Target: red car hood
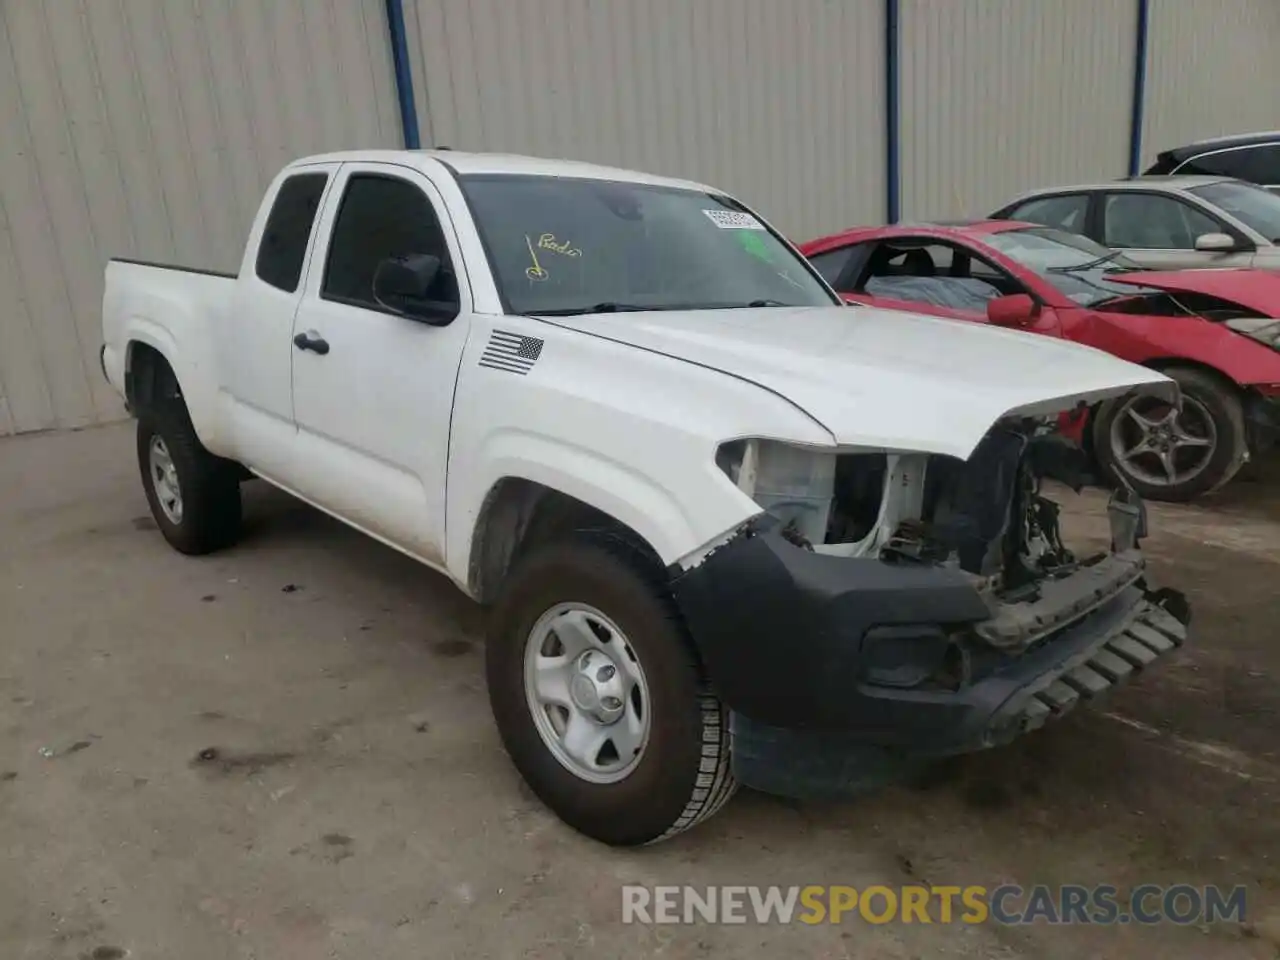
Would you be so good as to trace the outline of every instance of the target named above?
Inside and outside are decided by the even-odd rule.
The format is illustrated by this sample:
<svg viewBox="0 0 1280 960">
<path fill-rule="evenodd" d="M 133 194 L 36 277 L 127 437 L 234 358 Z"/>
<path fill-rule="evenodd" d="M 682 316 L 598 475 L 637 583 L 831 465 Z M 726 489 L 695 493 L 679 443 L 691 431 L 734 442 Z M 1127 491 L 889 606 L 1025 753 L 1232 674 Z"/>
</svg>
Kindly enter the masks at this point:
<svg viewBox="0 0 1280 960">
<path fill-rule="evenodd" d="M 1107 276 L 1109 281 L 1144 286 L 1172 292 L 1197 293 L 1218 297 L 1270 318 L 1280 317 L 1280 275 L 1268 271 L 1248 269 L 1193 269 L 1174 272 L 1134 272 Z"/>
</svg>

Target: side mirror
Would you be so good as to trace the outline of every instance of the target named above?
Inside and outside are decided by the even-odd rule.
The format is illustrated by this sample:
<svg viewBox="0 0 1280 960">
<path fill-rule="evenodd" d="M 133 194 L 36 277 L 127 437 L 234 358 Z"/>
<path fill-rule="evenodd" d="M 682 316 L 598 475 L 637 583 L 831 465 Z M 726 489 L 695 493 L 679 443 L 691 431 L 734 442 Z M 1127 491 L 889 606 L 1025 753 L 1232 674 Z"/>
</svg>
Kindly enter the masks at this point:
<svg viewBox="0 0 1280 960">
<path fill-rule="evenodd" d="M 994 325 L 1008 327 L 1021 327 L 1032 321 L 1039 313 L 1039 306 L 1029 294 L 1014 294 L 991 299 L 987 305 L 988 320 Z"/>
<path fill-rule="evenodd" d="M 427 254 L 410 254 L 385 259 L 378 264 L 373 277 L 372 290 L 374 298 L 382 307 L 407 317 L 442 326 L 457 315 L 457 303 L 432 298 L 432 288 L 442 276 L 443 265 L 439 257 Z"/>
<path fill-rule="evenodd" d="M 1236 251 L 1238 245 L 1234 238 L 1225 233 L 1216 232 L 1199 235 L 1196 239 L 1194 245 L 1196 251 L 1204 252 L 1225 253 Z"/>
</svg>

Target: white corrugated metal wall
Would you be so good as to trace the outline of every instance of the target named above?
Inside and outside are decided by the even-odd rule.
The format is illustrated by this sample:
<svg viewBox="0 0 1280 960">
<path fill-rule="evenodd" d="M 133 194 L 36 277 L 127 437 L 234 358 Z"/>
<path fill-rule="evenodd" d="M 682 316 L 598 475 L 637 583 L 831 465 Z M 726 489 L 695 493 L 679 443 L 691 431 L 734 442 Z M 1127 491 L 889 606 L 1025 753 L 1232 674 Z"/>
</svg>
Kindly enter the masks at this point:
<svg viewBox="0 0 1280 960">
<path fill-rule="evenodd" d="M 854 222 L 884 218 L 884 4 L 882 0 L 545 0 L 533 4 L 506 0 L 408 0 L 422 139 L 458 149 L 510 151 L 612 164 L 709 182 L 737 194 L 794 237 L 804 238 Z"/>
<path fill-rule="evenodd" d="M 1216 135 L 1249 131 L 1280 129 L 1280 0 L 1218 0 L 1212 4 L 1196 0 L 1150 0 L 1150 20 L 1142 154 L 1144 170 L 1159 151 Z"/>
<path fill-rule="evenodd" d="M 969 0 L 965 2 L 901 0 L 901 123 L 902 215 L 907 220 L 986 215 L 1020 191 L 1045 184 L 1121 176 L 1127 173 L 1137 17 L 1135 3 L 1112 0 Z"/>
<path fill-rule="evenodd" d="M 401 137 L 384 0 L 0 0 L 0 434 L 97 422 L 121 412 L 97 372 L 101 271 L 111 254 L 232 268 L 262 188 L 281 163 L 296 155 L 331 149 L 400 145 Z M 710 181 L 741 195 L 798 239 L 886 215 L 885 0 L 403 0 L 423 143 L 586 159 Z M 1047 182 L 1122 175 L 1128 167 L 1137 0 L 900 0 L 901 210 L 908 219 L 984 213 L 1017 190 Z M 1151 0 L 1143 157 L 1165 146 L 1216 133 L 1280 126 L 1280 0 Z"/>
<path fill-rule="evenodd" d="M 109 256 L 129 256 L 235 270 L 243 240 L 265 185 L 283 163 L 300 154 L 357 145 L 399 146 L 401 139 L 382 0 L 0 0 L 0 433 L 78 426 L 116 417 L 123 412 L 98 371 L 102 271 Z"/>
</svg>

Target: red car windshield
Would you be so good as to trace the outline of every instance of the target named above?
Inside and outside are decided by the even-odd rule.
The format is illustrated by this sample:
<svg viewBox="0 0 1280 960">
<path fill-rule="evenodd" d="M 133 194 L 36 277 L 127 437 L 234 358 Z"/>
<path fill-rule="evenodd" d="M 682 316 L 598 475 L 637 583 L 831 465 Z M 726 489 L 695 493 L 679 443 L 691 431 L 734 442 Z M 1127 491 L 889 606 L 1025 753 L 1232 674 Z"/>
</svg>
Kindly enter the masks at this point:
<svg viewBox="0 0 1280 960">
<path fill-rule="evenodd" d="M 1113 251 L 1082 236 L 1045 227 L 1028 227 L 989 234 L 984 239 L 987 244 L 1042 277 L 1073 301 L 1085 306 L 1094 306 L 1122 296 L 1132 296 L 1154 291 L 1131 284 L 1116 283 L 1107 278 L 1111 275 L 1138 270 L 1139 266 L 1117 251 Z"/>
</svg>

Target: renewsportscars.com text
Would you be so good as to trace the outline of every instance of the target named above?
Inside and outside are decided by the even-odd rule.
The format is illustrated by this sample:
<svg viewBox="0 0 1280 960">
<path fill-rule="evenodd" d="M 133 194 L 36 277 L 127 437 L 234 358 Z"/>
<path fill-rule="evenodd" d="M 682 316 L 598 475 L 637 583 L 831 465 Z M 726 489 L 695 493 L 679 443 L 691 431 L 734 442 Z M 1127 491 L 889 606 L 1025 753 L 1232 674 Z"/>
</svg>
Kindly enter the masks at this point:
<svg viewBox="0 0 1280 960">
<path fill-rule="evenodd" d="M 1246 892 L 1244 886 L 1231 887 L 1146 884 L 1134 887 L 1125 895 L 1115 885 L 1016 886 L 869 886 L 861 889 L 843 885 L 690 887 L 686 886 L 623 886 L 622 891 L 622 922 L 627 923 L 662 924 L 767 924 L 864 922 L 874 924 L 899 923 L 1098 924 L 1129 924 L 1245 922 Z"/>
</svg>

